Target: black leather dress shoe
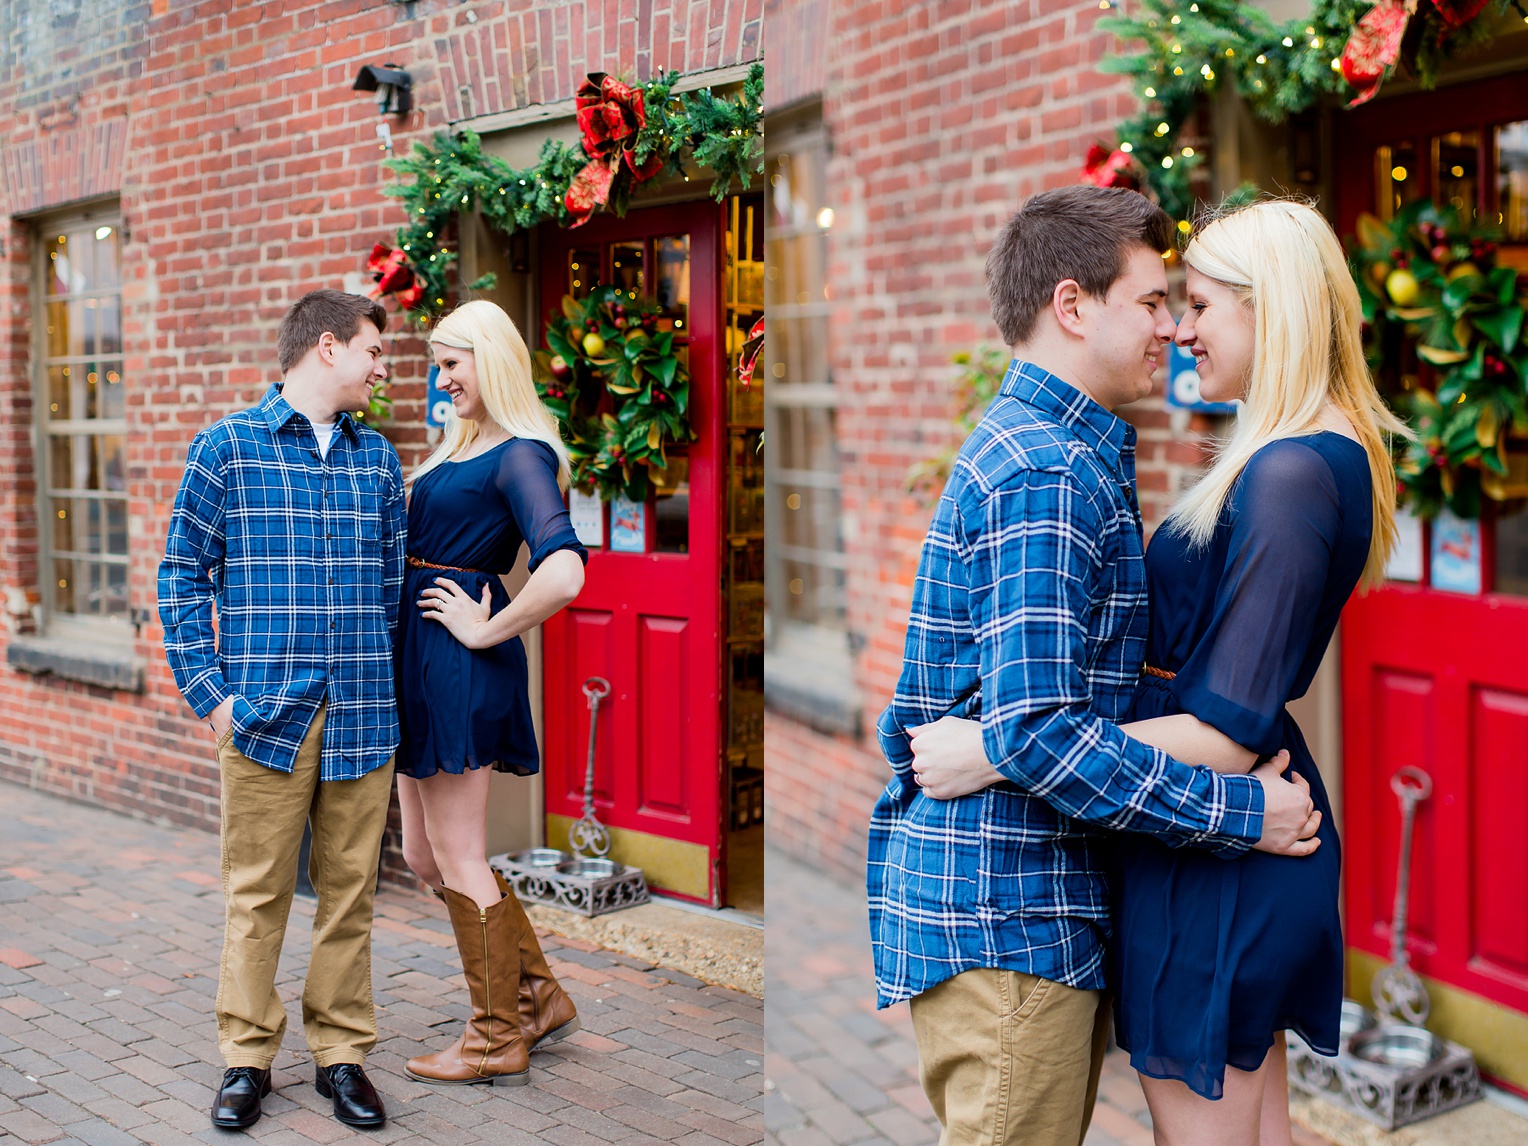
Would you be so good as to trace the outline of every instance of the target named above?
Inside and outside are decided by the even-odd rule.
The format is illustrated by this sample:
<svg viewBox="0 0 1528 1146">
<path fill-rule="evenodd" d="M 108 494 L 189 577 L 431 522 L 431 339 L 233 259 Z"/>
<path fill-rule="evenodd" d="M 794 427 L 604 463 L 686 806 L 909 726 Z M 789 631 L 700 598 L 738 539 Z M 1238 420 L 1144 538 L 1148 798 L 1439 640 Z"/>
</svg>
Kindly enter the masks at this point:
<svg viewBox="0 0 1528 1146">
<path fill-rule="evenodd" d="M 385 1124 L 386 1118 L 382 1100 L 358 1064 L 340 1063 L 327 1067 L 317 1067 L 315 1083 L 317 1093 L 323 1098 L 332 1098 L 335 1118 L 344 1124 L 358 1128 L 376 1128 Z"/>
<path fill-rule="evenodd" d="M 254 1067 L 234 1067 L 226 1070 L 215 1098 L 210 1121 L 214 1127 L 228 1129 L 242 1129 L 253 1125 L 261 1116 L 261 1098 L 271 1092 L 270 1070 Z"/>
</svg>

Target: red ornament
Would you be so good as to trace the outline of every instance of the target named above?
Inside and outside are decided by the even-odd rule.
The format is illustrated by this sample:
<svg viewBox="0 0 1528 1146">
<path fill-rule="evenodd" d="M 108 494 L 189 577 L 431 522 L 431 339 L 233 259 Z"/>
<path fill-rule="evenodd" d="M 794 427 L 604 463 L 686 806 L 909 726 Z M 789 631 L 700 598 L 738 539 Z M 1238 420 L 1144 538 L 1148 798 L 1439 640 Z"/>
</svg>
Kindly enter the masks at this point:
<svg viewBox="0 0 1528 1146">
<path fill-rule="evenodd" d="M 1348 106 L 1352 107 L 1366 102 L 1377 94 L 1384 75 L 1397 61 L 1407 24 L 1416 7 L 1416 0 L 1382 0 L 1361 18 L 1348 39 L 1340 59 L 1341 71 L 1347 82 L 1359 92 Z"/>
<path fill-rule="evenodd" d="M 1102 187 L 1116 187 L 1139 191 L 1139 181 L 1135 174 L 1131 155 L 1119 148 L 1111 152 L 1101 145 L 1096 143 L 1090 147 L 1080 181 Z"/>
<path fill-rule="evenodd" d="M 1459 0 L 1455 2 L 1448 0 L 1432 0 L 1433 5 L 1446 25 L 1452 30 L 1456 30 L 1473 21 L 1487 5 L 1488 0 Z"/>
<path fill-rule="evenodd" d="M 744 389 L 750 388 L 763 344 L 765 328 L 765 321 L 762 316 L 752 327 L 743 345 L 739 360 L 738 373 L 739 385 Z"/>
<path fill-rule="evenodd" d="M 403 251 L 389 248 L 386 244 L 378 243 L 374 247 L 368 259 L 367 270 L 373 274 L 374 286 L 368 293 L 368 298 L 379 299 L 386 294 L 396 294 L 401 307 L 406 310 L 412 308 L 423 295 L 423 287 L 417 283 Z"/>
<path fill-rule="evenodd" d="M 591 162 L 576 175 L 565 196 L 564 205 L 573 219 L 570 227 L 582 226 L 596 209 L 609 201 L 615 181 L 626 170 L 633 182 L 639 183 L 656 175 L 664 165 L 664 157 L 655 154 L 639 165 L 635 159 L 635 147 L 640 132 L 646 124 L 644 98 L 640 88 L 630 86 L 605 73 L 590 73 L 575 95 L 576 115 L 582 136 L 582 145 Z"/>
</svg>

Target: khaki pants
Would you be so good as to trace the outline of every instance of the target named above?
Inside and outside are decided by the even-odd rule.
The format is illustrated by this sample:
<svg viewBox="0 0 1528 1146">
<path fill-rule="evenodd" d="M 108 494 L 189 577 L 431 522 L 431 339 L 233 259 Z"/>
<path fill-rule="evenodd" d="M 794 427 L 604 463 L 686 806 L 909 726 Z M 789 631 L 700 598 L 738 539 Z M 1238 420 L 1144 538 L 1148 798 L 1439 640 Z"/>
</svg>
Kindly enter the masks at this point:
<svg viewBox="0 0 1528 1146">
<path fill-rule="evenodd" d="M 288 1019 L 274 985 L 294 887 L 304 822 L 312 820 L 311 875 L 318 900 L 302 1006 L 307 1041 L 317 1064 L 362 1063 L 377 1039 L 371 982 L 371 927 L 381 839 L 388 812 L 393 766 L 391 761 L 357 780 L 319 782 L 319 760 L 326 706 L 321 705 L 306 735 L 291 775 L 252 762 L 233 745 L 230 731 L 216 747 L 221 771 L 222 869 L 227 919 L 216 1006 L 220 1048 L 227 1066 L 269 1067 L 281 1044 Z"/>
<path fill-rule="evenodd" d="M 920 1081 L 943 1128 L 940 1146 L 1080 1146 L 1089 1126 L 1108 1035 L 1108 1006 L 1103 992 L 1081 990 L 1025 973 L 987 968 L 968 970 L 911 999 L 911 1014 L 919 1053 Z"/>
</svg>

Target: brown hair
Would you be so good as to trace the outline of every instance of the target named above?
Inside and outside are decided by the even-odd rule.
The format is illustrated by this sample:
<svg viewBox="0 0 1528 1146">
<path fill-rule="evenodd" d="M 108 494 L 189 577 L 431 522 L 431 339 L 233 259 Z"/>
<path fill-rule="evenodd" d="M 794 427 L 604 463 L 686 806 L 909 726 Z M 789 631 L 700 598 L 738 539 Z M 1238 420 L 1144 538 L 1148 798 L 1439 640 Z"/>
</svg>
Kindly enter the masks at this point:
<svg viewBox="0 0 1528 1146">
<path fill-rule="evenodd" d="M 1102 299 L 1124 272 L 1129 253 L 1137 246 L 1164 252 L 1173 244 L 1173 225 L 1167 214 L 1140 194 L 1127 189 L 1072 185 L 1034 195 L 1010 218 L 997 239 L 986 261 L 986 277 L 992 314 L 1005 342 L 1011 346 L 1027 341 L 1059 282 L 1071 279 L 1087 294 Z"/>
<path fill-rule="evenodd" d="M 386 330 L 387 314 L 380 302 L 362 296 L 329 289 L 320 289 L 304 295 L 288 311 L 281 321 L 278 332 L 278 364 L 284 376 L 318 343 L 322 333 L 328 332 L 347 345 L 356 335 L 361 321 L 371 322 L 380 333 Z"/>
</svg>

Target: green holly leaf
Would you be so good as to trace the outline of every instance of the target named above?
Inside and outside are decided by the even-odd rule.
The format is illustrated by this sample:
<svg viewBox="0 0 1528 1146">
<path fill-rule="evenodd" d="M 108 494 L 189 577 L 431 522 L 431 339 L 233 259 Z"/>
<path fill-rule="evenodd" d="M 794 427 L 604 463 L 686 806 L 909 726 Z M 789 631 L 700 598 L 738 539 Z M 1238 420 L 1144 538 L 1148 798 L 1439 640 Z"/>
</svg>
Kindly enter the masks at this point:
<svg viewBox="0 0 1528 1146">
<path fill-rule="evenodd" d="M 1471 320 L 1475 327 L 1502 348 L 1504 353 L 1510 354 L 1518 344 L 1524 322 L 1525 312 L 1521 307 L 1510 305 L 1492 312 L 1474 315 Z"/>
</svg>

